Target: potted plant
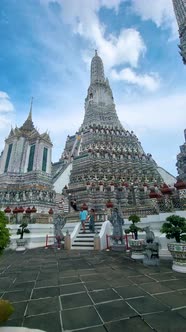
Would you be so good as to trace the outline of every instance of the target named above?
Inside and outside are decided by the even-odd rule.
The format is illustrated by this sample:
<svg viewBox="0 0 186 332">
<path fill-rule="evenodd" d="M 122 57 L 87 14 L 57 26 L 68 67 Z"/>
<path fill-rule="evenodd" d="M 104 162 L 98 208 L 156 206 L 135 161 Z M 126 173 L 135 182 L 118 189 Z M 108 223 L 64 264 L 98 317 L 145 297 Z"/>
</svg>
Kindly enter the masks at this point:
<svg viewBox="0 0 186 332">
<path fill-rule="evenodd" d="M 168 248 L 173 258 L 173 262 L 172 269 L 177 272 L 179 272 L 186 273 L 186 223 L 186 219 L 177 215 L 172 215 L 166 218 L 166 222 L 162 225 L 161 230 L 161 232 L 166 234 L 166 238 L 169 239 L 175 239 L 176 242 L 174 242 L 168 243 Z"/>
<path fill-rule="evenodd" d="M 28 227 L 28 224 L 26 222 L 22 222 L 22 223 L 19 227 L 17 231 L 17 235 L 20 235 L 20 238 L 16 240 L 17 244 L 16 252 L 17 251 L 21 251 L 25 250 L 25 247 L 26 241 L 27 240 L 23 239 L 24 233 L 30 233 L 30 230 L 26 227 Z"/>
<path fill-rule="evenodd" d="M 139 221 L 140 223 L 140 217 L 137 215 L 134 214 L 129 216 L 128 220 L 132 222 L 132 223 L 129 228 L 125 230 L 126 235 L 127 234 L 132 233 L 134 237 L 134 239 L 130 239 L 129 242 L 131 249 L 132 253 L 131 258 L 136 259 L 143 259 L 144 257 L 143 250 L 144 252 L 145 240 L 143 239 L 138 239 L 138 232 L 141 231 L 142 231 L 142 229 L 136 225 Z"/>
<path fill-rule="evenodd" d="M 4 212 L 0 211 L 0 255 L 2 254 L 3 250 L 7 247 L 10 242 L 10 233 L 8 228 L 6 227 L 8 223 L 8 219 L 5 214 Z"/>
</svg>

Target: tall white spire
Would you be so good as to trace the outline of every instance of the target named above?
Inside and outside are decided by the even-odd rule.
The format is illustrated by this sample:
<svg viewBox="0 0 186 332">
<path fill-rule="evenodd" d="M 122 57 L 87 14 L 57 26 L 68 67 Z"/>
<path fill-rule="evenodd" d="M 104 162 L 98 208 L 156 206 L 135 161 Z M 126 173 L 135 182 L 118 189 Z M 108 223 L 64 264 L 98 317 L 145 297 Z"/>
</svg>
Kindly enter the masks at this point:
<svg viewBox="0 0 186 332">
<path fill-rule="evenodd" d="M 91 84 L 98 82 L 105 82 L 104 71 L 103 63 L 101 58 L 98 56 L 97 51 L 96 49 L 95 51 L 95 55 L 92 59 L 91 64 Z"/>
<path fill-rule="evenodd" d="M 181 23 L 182 24 L 186 24 L 186 0 L 173 0 L 173 4 L 175 13 L 177 20 L 179 28 L 180 28 Z"/>
<path fill-rule="evenodd" d="M 28 120 L 31 120 L 32 122 L 32 112 L 33 100 L 33 96 L 31 99 L 30 112 L 29 110 Z"/>
<path fill-rule="evenodd" d="M 176 17 L 179 28 L 179 32 L 180 44 L 179 46 L 180 50 L 180 54 L 182 57 L 184 64 L 186 64 L 186 0 L 173 0 L 173 4 Z"/>
</svg>

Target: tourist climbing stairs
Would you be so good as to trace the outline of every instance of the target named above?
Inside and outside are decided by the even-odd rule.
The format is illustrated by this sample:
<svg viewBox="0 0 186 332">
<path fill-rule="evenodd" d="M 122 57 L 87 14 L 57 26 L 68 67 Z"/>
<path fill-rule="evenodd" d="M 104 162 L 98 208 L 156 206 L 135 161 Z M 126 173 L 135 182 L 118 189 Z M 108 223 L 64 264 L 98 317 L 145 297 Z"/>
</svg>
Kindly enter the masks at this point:
<svg viewBox="0 0 186 332">
<path fill-rule="evenodd" d="M 96 221 L 95 224 L 95 233 L 92 233 L 89 229 L 89 223 L 88 220 L 85 224 L 85 229 L 86 233 L 83 233 L 83 231 L 82 224 L 80 230 L 75 240 L 72 245 L 71 249 L 77 249 L 82 250 L 80 249 L 93 250 L 94 248 L 94 237 L 96 233 L 99 234 L 103 223 L 102 221 Z"/>
</svg>

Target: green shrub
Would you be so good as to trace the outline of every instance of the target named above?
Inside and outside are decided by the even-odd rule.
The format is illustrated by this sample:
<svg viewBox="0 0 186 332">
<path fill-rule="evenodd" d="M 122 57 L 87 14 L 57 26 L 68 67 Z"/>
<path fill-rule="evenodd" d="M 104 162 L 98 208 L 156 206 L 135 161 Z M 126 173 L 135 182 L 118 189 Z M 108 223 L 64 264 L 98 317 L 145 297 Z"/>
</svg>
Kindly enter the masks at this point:
<svg viewBox="0 0 186 332">
<path fill-rule="evenodd" d="M 180 243 L 181 240 L 184 240 L 185 236 L 186 235 L 182 235 L 182 233 L 186 233 L 186 219 L 177 215 L 172 215 L 166 218 L 167 223 L 166 221 L 162 226 L 160 231 L 163 233 L 165 233 L 167 238 L 169 239 L 173 238 L 177 241 L 176 242 Z"/>
<path fill-rule="evenodd" d="M 21 224 L 20 225 L 17 231 L 17 234 L 20 235 L 20 239 L 23 239 L 24 233 L 30 233 L 30 230 L 26 227 L 29 225 L 25 222 L 24 222 Z"/>
<path fill-rule="evenodd" d="M 14 311 L 14 309 L 10 302 L 6 300 L 0 299 L 0 323 L 5 322 Z"/>
<path fill-rule="evenodd" d="M 136 223 L 140 222 L 140 217 L 134 214 L 135 215 L 130 215 L 128 219 L 128 220 L 132 222 L 132 225 L 130 225 L 129 229 L 126 229 L 125 232 L 127 234 L 131 233 L 134 234 L 135 239 L 137 240 L 138 238 L 138 231 L 141 231 L 141 227 L 140 229 L 139 227 L 135 225 Z"/>
<path fill-rule="evenodd" d="M 10 242 L 10 233 L 8 228 L 6 227 L 8 223 L 8 219 L 3 211 L 0 211 L 0 254 L 2 254 L 3 250 L 7 247 Z"/>
</svg>

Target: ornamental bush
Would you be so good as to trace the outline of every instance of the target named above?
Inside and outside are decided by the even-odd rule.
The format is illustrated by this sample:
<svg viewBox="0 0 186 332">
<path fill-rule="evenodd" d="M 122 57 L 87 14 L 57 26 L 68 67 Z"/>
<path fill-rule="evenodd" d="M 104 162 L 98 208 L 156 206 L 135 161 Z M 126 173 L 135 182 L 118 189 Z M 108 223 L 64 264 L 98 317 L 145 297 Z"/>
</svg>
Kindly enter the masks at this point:
<svg viewBox="0 0 186 332">
<path fill-rule="evenodd" d="M 5 322 L 14 311 L 14 309 L 10 302 L 6 300 L 0 299 L 0 323 L 1 323 Z"/>
<path fill-rule="evenodd" d="M 132 221 L 132 225 L 128 228 L 130 229 L 126 229 L 125 232 L 127 234 L 131 233 L 130 232 L 134 234 L 135 240 L 139 239 L 138 238 L 138 231 L 141 231 L 141 227 L 140 229 L 139 227 L 135 225 L 136 223 L 140 222 L 140 218 L 139 216 L 134 214 L 135 215 L 130 215 L 128 219 L 130 221 Z"/>
<path fill-rule="evenodd" d="M 17 235 L 20 235 L 20 239 L 23 239 L 24 233 L 30 233 L 30 230 L 26 227 L 29 225 L 25 222 L 23 222 L 19 227 L 17 231 Z"/>
<path fill-rule="evenodd" d="M 177 215 L 172 215 L 166 218 L 166 222 L 162 225 L 161 230 L 162 233 L 165 233 L 167 238 L 169 239 L 173 238 L 177 241 L 176 242 L 180 243 L 181 240 L 184 240 L 184 238 L 181 234 L 186 233 L 186 219 Z"/>
<path fill-rule="evenodd" d="M 10 233 L 8 227 L 7 229 L 8 219 L 3 211 L 0 211 L 0 255 L 2 254 L 3 250 L 7 247 L 10 242 Z"/>
</svg>

